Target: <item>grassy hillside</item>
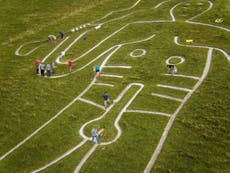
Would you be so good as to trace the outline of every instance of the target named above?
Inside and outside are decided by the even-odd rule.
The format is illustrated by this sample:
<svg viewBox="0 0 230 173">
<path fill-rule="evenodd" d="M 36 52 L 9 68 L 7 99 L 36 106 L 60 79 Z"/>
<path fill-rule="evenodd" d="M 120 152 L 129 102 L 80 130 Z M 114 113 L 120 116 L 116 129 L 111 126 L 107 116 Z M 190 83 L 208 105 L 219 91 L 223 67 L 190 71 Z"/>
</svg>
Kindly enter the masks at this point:
<svg viewBox="0 0 230 173">
<path fill-rule="evenodd" d="M 131 66 L 132 69 L 104 68 L 102 73 L 123 76 L 123 78 L 100 77 L 96 82 L 113 85 L 113 87 L 94 85 L 81 97 L 103 106 L 103 93 L 108 90 L 111 100 L 116 99 L 121 92 L 131 83 L 142 83 L 144 87 L 126 110 L 137 110 L 161 112 L 172 115 L 181 103 L 155 96 L 150 93 L 157 93 L 183 99 L 188 92 L 158 87 L 159 83 L 186 88 L 191 90 L 197 81 L 193 79 L 163 75 L 168 72 L 165 61 L 172 56 L 180 56 L 185 57 L 185 62 L 177 66 L 179 74 L 201 77 L 204 69 L 208 52 L 207 48 L 184 47 L 174 44 L 175 35 L 179 37 L 179 42 L 186 45 L 186 39 L 194 39 L 192 45 L 216 47 L 230 54 L 230 32 L 216 27 L 187 23 L 186 20 L 208 9 L 210 4 L 205 0 L 190 0 L 185 2 L 181 0 L 165 1 L 160 7 L 155 7 L 164 0 L 145 0 L 141 1 L 131 0 L 114 1 L 110 0 L 72 0 L 64 1 L 34 0 L 28 1 L 18 0 L 0 1 L 0 28 L 1 32 L 0 41 L 0 79 L 1 83 L 0 92 L 0 157 L 6 153 L 57 114 L 59 116 L 14 151 L 0 161 L 0 173 L 21 173 L 30 172 L 41 167 L 57 158 L 80 143 L 83 139 L 78 133 L 83 124 L 102 115 L 106 111 L 79 100 L 64 108 L 80 95 L 92 81 L 95 73 L 92 69 L 96 65 L 100 65 L 117 47 L 122 46 L 106 61 L 106 66 Z M 213 52 L 211 66 L 207 77 L 186 103 L 177 116 L 162 150 L 151 172 L 181 172 L 224 173 L 229 171 L 229 151 L 230 102 L 228 98 L 230 93 L 229 62 L 223 53 L 215 49 Z M 83 166 L 80 172 L 95 172 L 110 173 L 114 172 L 129 173 L 143 172 L 153 153 L 170 118 L 170 117 L 139 112 L 124 112 L 119 123 L 123 133 L 115 143 L 108 145 L 99 145 Z M 105 118 L 90 124 L 84 129 L 84 133 L 90 137 L 90 131 L 93 125 L 105 130 L 100 138 L 102 143 L 111 141 L 117 136 L 117 130 L 113 124 L 119 114 L 132 97 L 139 91 L 140 87 L 133 85 L 124 95 L 119 102 L 115 103 Z M 57 64 L 56 76 L 65 74 L 68 76 L 54 79 L 44 78 L 36 75 L 34 63 L 36 59 L 41 60 L 45 57 L 57 46 L 61 44 L 49 57 L 44 63 L 50 63 L 56 60 L 57 56 L 79 36 L 79 40 L 66 52 L 61 61 L 73 60 L 95 46 L 96 47 L 82 58 L 74 62 L 73 71 L 80 70 L 69 74 L 66 64 Z M 213 0 L 213 8 L 195 19 L 194 21 L 227 28 L 229 30 L 230 24 L 229 17 L 230 0 Z M 76 167 L 85 155 L 94 145 L 87 141 L 84 145 L 60 161 L 40 172 L 63 173 L 73 172 Z M 42 42 L 31 44 L 22 49 L 20 53 L 25 53 L 37 46 L 42 46 L 27 56 L 18 56 L 14 53 L 22 44 L 38 40 Z M 47 42 L 47 35 L 52 34 L 57 35 L 61 31 L 65 32 L 65 38 L 70 37 L 64 42 L 60 39 L 54 42 Z M 146 51 L 144 55 L 134 58 L 130 54 L 143 54 L 142 50 Z M 172 9 L 176 19 L 173 23 L 170 13 Z M 223 23 L 215 23 L 216 18 L 223 18 Z M 70 30 L 74 28 L 79 28 L 74 33 Z M 100 29 L 95 29 L 96 25 L 101 25 Z M 93 61 L 99 54 L 101 57 Z M 110 48 L 112 50 L 101 54 Z M 91 61 L 85 68 L 79 70 Z"/>
</svg>

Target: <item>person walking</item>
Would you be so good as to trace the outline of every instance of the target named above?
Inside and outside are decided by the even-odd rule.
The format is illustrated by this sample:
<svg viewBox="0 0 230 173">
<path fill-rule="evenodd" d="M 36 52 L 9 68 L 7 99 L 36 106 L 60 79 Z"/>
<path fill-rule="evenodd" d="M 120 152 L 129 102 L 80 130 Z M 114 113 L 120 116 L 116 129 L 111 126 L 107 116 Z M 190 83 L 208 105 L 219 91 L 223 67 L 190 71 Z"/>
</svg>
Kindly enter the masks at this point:
<svg viewBox="0 0 230 173">
<path fill-rule="evenodd" d="M 97 78 L 101 77 L 100 76 L 100 66 L 98 64 L 96 67 L 95 65 L 96 77 Z"/>
<path fill-rule="evenodd" d="M 98 145 L 100 142 L 99 143 L 98 131 L 98 127 L 94 127 L 91 131 L 92 139 L 92 143 L 94 143 L 94 139 L 96 139 Z"/>
<path fill-rule="evenodd" d="M 71 60 L 69 60 L 68 63 L 69 72 L 71 73 L 72 72 L 72 68 L 73 64 Z"/>
<path fill-rule="evenodd" d="M 47 77 L 50 77 L 51 73 L 51 67 L 49 63 L 48 65 L 47 63 L 46 68 Z"/>
<path fill-rule="evenodd" d="M 107 108 L 110 103 L 111 105 L 111 102 L 109 98 L 109 96 L 107 92 L 104 92 L 103 97 L 105 109 Z"/>
<path fill-rule="evenodd" d="M 40 64 L 41 77 L 42 76 L 44 76 L 45 70 L 45 65 L 42 61 Z"/>
</svg>

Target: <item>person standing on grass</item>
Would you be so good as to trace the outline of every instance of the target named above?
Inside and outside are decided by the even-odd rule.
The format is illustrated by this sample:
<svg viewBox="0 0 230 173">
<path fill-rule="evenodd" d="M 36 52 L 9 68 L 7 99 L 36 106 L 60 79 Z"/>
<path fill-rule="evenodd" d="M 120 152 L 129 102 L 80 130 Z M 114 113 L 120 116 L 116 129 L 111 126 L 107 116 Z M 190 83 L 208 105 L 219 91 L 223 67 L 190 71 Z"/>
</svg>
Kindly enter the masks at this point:
<svg viewBox="0 0 230 173">
<path fill-rule="evenodd" d="M 55 71 L 55 67 L 56 69 L 55 62 L 52 62 L 52 72 L 54 75 Z"/>
<path fill-rule="evenodd" d="M 98 64 L 96 67 L 95 65 L 96 77 L 97 78 L 99 78 L 100 74 L 100 66 Z"/>
<path fill-rule="evenodd" d="M 106 92 L 105 91 L 103 95 L 105 110 L 107 108 L 109 104 L 111 104 L 108 93 Z"/>
<path fill-rule="evenodd" d="M 59 32 L 61 40 L 62 39 L 64 38 L 64 32 Z"/>
<path fill-rule="evenodd" d="M 39 74 L 39 69 L 40 61 L 38 60 L 35 61 L 36 70 L 36 74 Z"/>
<path fill-rule="evenodd" d="M 50 77 L 51 73 L 51 67 L 49 63 L 48 65 L 47 63 L 46 68 L 47 77 Z"/>
<path fill-rule="evenodd" d="M 98 131 L 98 127 L 94 127 L 91 131 L 92 139 L 92 143 L 94 143 L 94 137 L 96 140 L 98 145 L 100 142 L 99 143 Z"/>
<path fill-rule="evenodd" d="M 69 60 L 68 63 L 69 72 L 71 73 L 72 71 L 72 66 L 73 64 L 71 60 Z"/>
<path fill-rule="evenodd" d="M 40 64 L 41 77 L 42 76 L 44 76 L 45 70 L 45 65 L 42 61 Z"/>
</svg>

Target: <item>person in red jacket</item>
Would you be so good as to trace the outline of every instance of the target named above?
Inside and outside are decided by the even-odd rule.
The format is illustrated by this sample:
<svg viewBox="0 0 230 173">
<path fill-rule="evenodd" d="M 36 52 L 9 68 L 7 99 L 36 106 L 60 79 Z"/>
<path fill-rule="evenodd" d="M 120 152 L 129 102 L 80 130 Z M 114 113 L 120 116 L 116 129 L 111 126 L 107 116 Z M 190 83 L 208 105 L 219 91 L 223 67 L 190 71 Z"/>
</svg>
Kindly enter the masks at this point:
<svg viewBox="0 0 230 173">
<path fill-rule="evenodd" d="M 39 74 L 39 69 L 40 61 L 38 60 L 35 61 L 36 70 L 36 74 Z"/>
<path fill-rule="evenodd" d="M 72 66 L 73 64 L 71 60 L 69 60 L 68 63 L 69 72 L 71 73 L 72 69 Z"/>
</svg>

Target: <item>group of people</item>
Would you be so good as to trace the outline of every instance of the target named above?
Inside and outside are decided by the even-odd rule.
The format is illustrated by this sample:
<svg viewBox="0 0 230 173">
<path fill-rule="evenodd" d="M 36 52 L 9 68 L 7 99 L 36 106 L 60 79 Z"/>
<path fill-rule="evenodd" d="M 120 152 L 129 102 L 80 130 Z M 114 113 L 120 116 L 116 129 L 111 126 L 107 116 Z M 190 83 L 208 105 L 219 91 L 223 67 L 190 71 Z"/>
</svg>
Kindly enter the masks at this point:
<svg viewBox="0 0 230 173">
<path fill-rule="evenodd" d="M 35 62 L 36 72 L 37 75 L 45 76 L 46 73 L 47 77 L 50 77 L 52 72 L 53 75 L 55 73 L 55 69 L 56 67 L 55 62 L 52 62 L 52 64 L 43 64 L 45 63 L 38 61 L 40 60 L 36 60 Z M 69 71 L 70 73 L 72 72 L 72 68 L 73 64 L 71 60 L 69 60 L 67 64 L 68 66 Z"/>
<path fill-rule="evenodd" d="M 36 70 L 36 74 L 38 75 L 45 76 L 46 73 L 47 77 L 50 77 L 52 72 L 53 74 L 55 73 L 55 69 L 56 67 L 54 62 L 53 61 L 51 65 L 49 64 L 43 64 L 45 63 L 38 61 L 40 60 L 36 60 L 35 62 Z"/>
</svg>

